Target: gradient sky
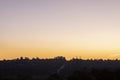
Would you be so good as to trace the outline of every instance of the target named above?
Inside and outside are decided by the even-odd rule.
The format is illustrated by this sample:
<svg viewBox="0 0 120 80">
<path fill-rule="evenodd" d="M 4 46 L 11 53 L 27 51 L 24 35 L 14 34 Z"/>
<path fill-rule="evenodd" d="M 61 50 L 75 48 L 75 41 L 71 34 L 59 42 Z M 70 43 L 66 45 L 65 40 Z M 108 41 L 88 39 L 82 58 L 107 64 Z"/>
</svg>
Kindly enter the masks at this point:
<svg viewBox="0 0 120 80">
<path fill-rule="evenodd" d="M 73 57 L 90 58 L 112 58 L 112 59 L 120 57 L 120 0 L 0 0 L 0 59 L 10 59 L 22 56 L 34 57 L 38 57 L 45 58 L 57 56 L 64 56 L 68 58 L 68 59 Z"/>
</svg>

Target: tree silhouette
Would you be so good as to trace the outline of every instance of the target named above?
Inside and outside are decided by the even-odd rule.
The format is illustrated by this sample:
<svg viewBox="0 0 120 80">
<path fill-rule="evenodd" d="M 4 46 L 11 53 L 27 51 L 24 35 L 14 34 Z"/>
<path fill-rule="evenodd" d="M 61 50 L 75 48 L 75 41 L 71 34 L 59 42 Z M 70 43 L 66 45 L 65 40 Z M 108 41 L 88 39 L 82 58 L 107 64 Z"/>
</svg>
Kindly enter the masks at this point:
<svg viewBox="0 0 120 80">
<path fill-rule="evenodd" d="M 6 60 L 0 61 L 0 80 L 120 80 L 120 60 L 106 60 L 98 59 L 100 60 L 89 59 L 85 60 L 79 59 L 73 59 L 69 61 L 66 60 L 65 57 L 59 56 L 58 57 L 47 59 L 34 58 L 30 59 L 27 57 L 21 57 L 16 59 L 10 60 Z"/>
</svg>

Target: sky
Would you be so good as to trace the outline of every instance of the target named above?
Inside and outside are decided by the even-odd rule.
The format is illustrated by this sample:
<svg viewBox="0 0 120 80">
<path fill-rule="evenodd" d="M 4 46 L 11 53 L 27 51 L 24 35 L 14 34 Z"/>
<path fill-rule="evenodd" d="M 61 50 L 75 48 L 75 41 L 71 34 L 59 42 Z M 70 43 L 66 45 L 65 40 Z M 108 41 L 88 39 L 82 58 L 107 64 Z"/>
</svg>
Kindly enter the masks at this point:
<svg viewBox="0 0 120 80">
<path fill-rule="evenodd" d="M 100 59 L 98 58 L 106 59 L 110 58 L 111 59 L 120 58 L 120 0 L 0 0 L 0 59 L 11 59 L 16 58 L 21 56 L 25 57 L 26 56 L 32 58 L 32 57 L 49 58 L 57 56 L 64 56 L 68 59 L 70 59 L 74 57 L 79 57 L 85 59 L 89 58 Z"/>
</svg>

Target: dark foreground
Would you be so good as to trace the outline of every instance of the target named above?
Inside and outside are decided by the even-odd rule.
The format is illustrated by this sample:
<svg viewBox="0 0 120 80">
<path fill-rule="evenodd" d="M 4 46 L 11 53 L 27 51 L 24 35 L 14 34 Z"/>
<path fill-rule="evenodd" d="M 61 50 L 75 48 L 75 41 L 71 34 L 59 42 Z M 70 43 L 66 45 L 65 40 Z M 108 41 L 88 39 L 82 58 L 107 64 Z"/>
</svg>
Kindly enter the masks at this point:
<svg viewBox="0 0 120 80">
<path fill-rule="evenodd" d="M 73 59 L 69 61 L 65 61 L 67 60 L 63 57 L 57 57 L 53 59 L 44 59 L 34 58 L 31 60 L 27 58 L 23 58 L 21 57 L 20 59 L 8 60 L 0 61 L 0 80 L 120 80 L 120 61 L 118 60 L 87 60 L 77 59 Z"/>
</svg>

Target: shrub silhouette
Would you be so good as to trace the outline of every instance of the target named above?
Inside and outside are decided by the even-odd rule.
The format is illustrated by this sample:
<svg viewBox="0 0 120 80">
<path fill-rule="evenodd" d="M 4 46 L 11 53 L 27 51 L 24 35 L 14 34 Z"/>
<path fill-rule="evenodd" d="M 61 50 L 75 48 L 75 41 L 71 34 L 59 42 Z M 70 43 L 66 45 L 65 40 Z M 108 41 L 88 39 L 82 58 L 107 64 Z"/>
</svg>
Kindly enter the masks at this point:
<svg viewBox="0 0 120 80">
<path fill-rule="evenodd" d="M 59 56 L 58 57 L 47 59 L 34 58 L 30 59 L 27 57 L 23 57 L 11 60 L 6 60 L 0 61 L 0 80 L 120 80 L 120 60 L 106 60 L 98 59 L 100 60 L 87 59 L 89 60 L 75 59 L 75 58 L 69 61 L 66 60 L 65 57 Z M 59 74 L 58 72 L 59 70 Z"/>
<path fill-rule="evenodd" d="M 78 71 L 75 71 L 73 74 L 68 77 L 68 80 L 95 80 L 95 78 L 91 75 L 87 73 Z"/>
<path fill-rule="evenodd" d="M 53 75 L 49 76 L 47 80 L 64 80 L 57 74 L 51 74 Z"/>
</svg>

